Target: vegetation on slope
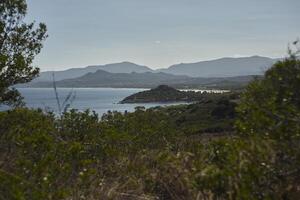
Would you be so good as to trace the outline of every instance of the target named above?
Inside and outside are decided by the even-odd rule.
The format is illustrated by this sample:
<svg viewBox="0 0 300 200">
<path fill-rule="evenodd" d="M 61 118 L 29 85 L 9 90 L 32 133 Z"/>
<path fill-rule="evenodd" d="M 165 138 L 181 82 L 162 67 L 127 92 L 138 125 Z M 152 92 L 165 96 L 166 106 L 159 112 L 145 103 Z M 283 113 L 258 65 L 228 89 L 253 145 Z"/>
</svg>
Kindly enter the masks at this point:
<svg viewBox="0 0 300 200">
<path fill-rule="evenodd" d="M 37 110 L 17 109 L 0 113 L 0 199 L 171 199 L 295 199 L 299 198 L 300 130 L 300 110 L 299 87 L 300 61 L 291 58 L 274 65 L 265 75 L 264 79 L 255 81 L 249 85 L 237 105 L 238 94 L 228 94 L 207 99 L 195 104 L 162 108 L 154 108 L 146 110 L 140 107 L 132 113 L 107 112 L 100 120 L 96 113 L 71 111 L 64 113 L 59 119 L 50 113 L 45 113 Z"/>
<path fill-rule="evenodd" d="M 176 115 L 157 109 L 144 110 L 140 108 L 133 113 L 124 114 L 116 112 L 109 112 L 99 119 L 97 115 L 89 112 L 82 113 L 74 111 L 64 113 L 61 119 L 57 119 L 50 113 L 25 109 L 19 109 L 1 113 L 0 118 L 1 141 L 0 162 L 1 168 L 0 179 L 4 181 L 0 185 L 0 199 L 65 199 L 69 198 L 80 199 L 122 199 L 126 198 L 134 199 L 138 196 L 151 199 L 157 196 L 164 199 L 171 195 L 167 192 L 169 186 L 165 187 L 167 179 L 173 177 L 161 177 L 160 173 L 167 172 L 172 163 L 166 163 L 180 161 L 177 153 L 184 153 L 183 149 L 197 147 L 190 144 L 189 137 L 177 128 L 181 126 L 171 119 Z M 202 141 L 200 136 L 197 141 Z"/>
<path fill-rule="evenodd" d="M 201 199 L 300 199 L 300 148 L 300 63 L 295 54 L 286 60 L 277 62 L 272 68 L 267 71 L 262 79 L 253 81 L 242 94 L 239 102 L 234 95 L 212 98 L 207 96 L 197 104 L 176 107 L 145 109 L 139 108 L 133 113 L 108 112 L 100 118 L 95 113 L 88 111 L 83 112 L 67 111 L 58 117 L 51 113 L 19 107 L 8 111 L 0 112 L 0 199 L 22 200 L 59 199 L 160 199 L 164 200 Z M 1 54 L 0 59 L 3 75 L 1 80 L 0 103 L 16 103 L 19 99 L 18 93 L 8 87 L 14 83 L 25 82 L 35 76 L 37 72 L 31 66 L 34 55 L 38 53 L 45 35 L 45 25 L 32 32 L 32 26 L 24 24 L 16 29 L 16 33 L 10 36 L 19 35 L 22 41 L 11 39 L 17 43 L 6 43 L 5 50 L 17 50 L 20 54 L 13 52 Z M 9 17 L 0 17 L 0 28 L 23 19 L 26 12 L 26 4 L 24 0 L 9 0 L 0 3 L 0 9 Z M 208 140 L 206 133 L 224 133 L 230 131 L 230 135 L 222 135 Z M 5 29 L 0 29 L 0 37 Z M 26 31 L 20 35 L 18 31 Z M 24 35 L 33 37 L 23 38 Z M 22 47 L 17 44 L 26 44 Z M 9 77 L 8 82 L 4 77 Z M 34 36 L 39 36 L 37 40 Z"/>
</svg>

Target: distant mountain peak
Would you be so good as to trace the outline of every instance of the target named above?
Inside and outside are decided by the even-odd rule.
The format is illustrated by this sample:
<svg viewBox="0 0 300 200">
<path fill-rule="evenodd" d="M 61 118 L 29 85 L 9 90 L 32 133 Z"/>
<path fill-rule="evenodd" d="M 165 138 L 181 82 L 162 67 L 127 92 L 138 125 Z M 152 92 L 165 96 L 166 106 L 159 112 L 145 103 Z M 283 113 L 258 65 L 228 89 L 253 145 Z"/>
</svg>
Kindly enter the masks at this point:
<svg viewBox="0 0 300 200">
<path fill-rule="evenodd" d="M 132 65 L 141 66 L 143 65 L 139 65 L 135 63 L 128 61 L 124 61 L 119 63 L 120 64 L 127 64 Z M 116 64 L 118 64 L 117 62 Z"/>
<path fill-rule="evenodd" d="M 60 80 L 77 78 L 81 76 L 85 75 L 89 73 L 94 73 L 98 71 L 99 70 L 101 70 L 112 73 L 130 73 L 134 72 L 139 73 L 149 72 L 153 72 L 153 70 L 146 66 L 139 65 L 131 62 L 125 61 L 124 62 L 108 64 L 104 65 L 91 65 L 86 67 L 80 68 L 73 68 L 61 71 L 56 71 L 55 74 L 56 81 L 60 81 Z M 34 80 L 34 82 L 49 81 L 53 80 L 52 79 L 52 71 L 48 71 L 46 72 L 42 72 L 39 77 Z"/>
</svg>

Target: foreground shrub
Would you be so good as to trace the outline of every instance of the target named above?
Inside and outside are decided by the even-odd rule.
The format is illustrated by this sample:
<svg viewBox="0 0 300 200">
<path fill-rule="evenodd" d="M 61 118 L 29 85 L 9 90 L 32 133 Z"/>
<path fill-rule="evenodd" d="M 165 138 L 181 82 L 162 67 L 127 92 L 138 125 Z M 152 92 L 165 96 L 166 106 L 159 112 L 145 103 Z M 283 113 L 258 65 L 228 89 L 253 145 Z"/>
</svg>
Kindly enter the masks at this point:
<svg viewBox="0 0 300 200">
<path fill-rule="evenodd" d="M 276 63 L 274 67 L 267 71 L 265 77 L 250 84 L 243 95 L 237 108 L 236 134 L 229 126 L 235 118 L 236 114 L 233 110 L 237 104 L 229 99 L 208 100 L 202 103 L 178 107 L 145 109 L 138 108 L 132 113 L 107 112 L 101 119 L 91 111 L 80 112 L 73 110 L 64 113 L 59 118 L 50 113 L 45 113 L 39 110 L 22 109 L 0 112 L 0 199 L 162 199 L 166 200 L 201 199 L 297 199 L 299 195 L 300 178 L 299 121 L 300 106 L 299 95 L 299 61 L 293 58 Z M 211 131 L 217 127 L 213 125 L 214 119 L 221 128 L 214 134 L 201 132 L 211 126 Z M 222 133 L 232 131 L 230 135 Z"/>
</svg>

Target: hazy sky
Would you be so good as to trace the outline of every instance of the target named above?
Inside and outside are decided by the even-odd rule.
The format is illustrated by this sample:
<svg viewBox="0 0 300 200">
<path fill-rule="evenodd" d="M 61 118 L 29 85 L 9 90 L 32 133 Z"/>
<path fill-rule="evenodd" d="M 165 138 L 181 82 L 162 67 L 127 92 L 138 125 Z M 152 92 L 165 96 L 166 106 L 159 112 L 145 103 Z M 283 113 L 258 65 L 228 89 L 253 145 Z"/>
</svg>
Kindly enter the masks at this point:
<svg viewBox="0 0 300 200">
<path fill-rule="evenodd" d="M 175 63 L 188 62 L 194 62 L 228 56 L 239 56 L 258 55 L 274 57 L 280 57 L 286 54 L 287 44 L 300 36 L 300 0 L 295 0 L 28 0 L 28 15 L 26 20 L 31 21 L 44 22 L 48 25 L 49 36 L 41 53 L 35 62 L 42 70 L 58 70 L 66 68 L 125 61 L 129 61 L 155 68 L 167 67 Z"/>
</svg>

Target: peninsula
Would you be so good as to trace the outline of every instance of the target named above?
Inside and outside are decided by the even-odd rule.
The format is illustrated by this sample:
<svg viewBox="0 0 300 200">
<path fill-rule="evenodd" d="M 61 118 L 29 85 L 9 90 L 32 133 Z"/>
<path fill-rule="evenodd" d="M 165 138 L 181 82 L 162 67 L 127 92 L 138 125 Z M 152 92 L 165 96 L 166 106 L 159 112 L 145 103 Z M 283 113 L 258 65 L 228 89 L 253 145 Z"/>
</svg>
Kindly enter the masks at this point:
<svg viewBox="0 0 300 200">
<path fill-rule="evenodd" d="M 179 101 L 186 102 L 191 102 L 198 101 L 201 95 L 199 93 L 192 91 L 180 91 L 176 89 L 166 85 L 161 85 L 153 89 L 137 93 L 127 97 L 120 102 L 121 103 L 143 103 L 164 102 L 181 102 Z"/>
</svg>

